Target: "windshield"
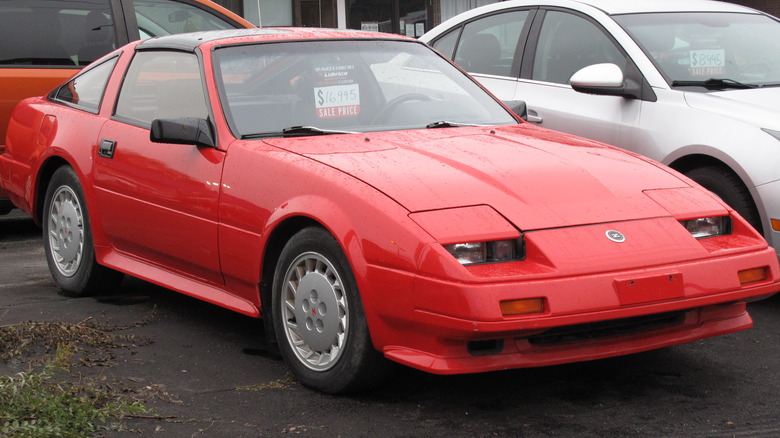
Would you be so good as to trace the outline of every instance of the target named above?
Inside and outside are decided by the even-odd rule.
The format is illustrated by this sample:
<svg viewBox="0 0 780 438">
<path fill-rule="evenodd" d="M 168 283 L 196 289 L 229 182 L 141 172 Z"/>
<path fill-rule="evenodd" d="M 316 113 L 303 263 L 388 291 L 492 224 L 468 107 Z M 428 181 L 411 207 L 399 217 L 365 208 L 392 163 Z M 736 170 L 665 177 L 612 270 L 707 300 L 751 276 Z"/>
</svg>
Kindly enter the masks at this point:
<svg viewBox="0 0 780 438">
<path fill-rule="evenodd" d="M 765 15 L 734 13 L 655 13 L 614 16 L 615 20 L 628 32 L 654 62 L 671 85 L 689 86 L 696 82 L 704 82 L 710 79 L 727 79 L 719 84 L 726 88 L 750 85 L 763 86 L 780 84 L 780 22 Z M 708 85 L 713 86 L 712 80 Z"/>
<path fill-rule="evenodd" d="M 515 120 L 504 108 L 466 76 L 426 46 L 413 41 L 352 40 L 288 42 L 222 47 L 215 51 L 215 69 L 223 107 L 232 130 L 240 138 L 248 138 L 287 135 L 304 135 L 423 128 L 429 125 L 441 126 L 515 124 Z"/>
</svg>

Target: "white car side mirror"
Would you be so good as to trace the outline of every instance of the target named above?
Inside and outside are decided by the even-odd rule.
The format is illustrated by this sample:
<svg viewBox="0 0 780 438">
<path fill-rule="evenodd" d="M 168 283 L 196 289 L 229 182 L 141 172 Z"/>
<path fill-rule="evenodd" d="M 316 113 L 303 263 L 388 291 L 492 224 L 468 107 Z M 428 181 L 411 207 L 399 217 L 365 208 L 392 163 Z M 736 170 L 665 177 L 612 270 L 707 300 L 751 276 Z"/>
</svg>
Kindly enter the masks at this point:
<svg viewBox="0 0 780 438">
<path fill-rule="evenodd" d="M 622 87 L 624 84 L 624 78 L 622 70 L 616 65 L 611 63 L 603 63 L 601 64 L 596 64 L 585 67 L 579 70 L 572 75 L 570 79 L 570 83 L 575 90 L 577 87 L 588 88 L 599 88 L 604 87 L 613 88 Z"/>
<path fill-rule="evenodd" d="M 643 90 L 642 82 L 635 79 L 626 78 L 621 68 L 614 64 L 610 63 L 603 63 L 601 64 L 596 64 L 585 67 L 574 73 L 570 79 L 571 87 L 577 92 L 589 94 L 609 96 L 616 96 L 639 99 L 643 97 L 643 91 L 647 93 L 647 100 L 655 100 L 654 96 L 650 90 Z"/>
</svg>

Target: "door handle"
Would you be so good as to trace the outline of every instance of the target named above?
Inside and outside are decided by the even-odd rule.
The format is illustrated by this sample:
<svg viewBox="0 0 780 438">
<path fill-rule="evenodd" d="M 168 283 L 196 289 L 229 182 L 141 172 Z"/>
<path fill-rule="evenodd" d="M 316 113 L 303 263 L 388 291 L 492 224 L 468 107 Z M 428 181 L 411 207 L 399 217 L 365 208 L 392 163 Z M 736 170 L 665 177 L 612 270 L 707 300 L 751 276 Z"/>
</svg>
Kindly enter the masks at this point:
<svg viewBox="0 0 780 438">
<path fill-rule="evenodd" d="M 527 120 L 528 122 L 537 123 L 542 123 L 543 119 L 535 110 L 530 110 L 529 108 L 528 113 Z"/>
<path fill-rule="evenodd" d="M 98 156 L 109 158 L 113 158 L 114 151 L 116 142 L 111 140 L 101 139 L 98 151 Z"/>
</svg>

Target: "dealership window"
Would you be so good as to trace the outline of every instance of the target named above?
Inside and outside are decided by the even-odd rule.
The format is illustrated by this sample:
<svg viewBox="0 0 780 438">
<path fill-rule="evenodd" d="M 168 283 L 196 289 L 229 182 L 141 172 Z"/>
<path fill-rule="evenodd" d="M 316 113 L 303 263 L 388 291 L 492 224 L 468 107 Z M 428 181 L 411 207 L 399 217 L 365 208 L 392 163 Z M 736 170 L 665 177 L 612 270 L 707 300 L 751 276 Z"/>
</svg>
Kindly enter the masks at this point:
<svg viewBox="0 0 780 438">
<path fill-rule="evenodd" d="M 349 28 L 402 34 L 413 37 L 419 37 L 435 25 L 458 14 L 480 6 L 497 2 L 499 0 L 346 0 L 347 24 Z"/>
<path fill-rule="evenodd" d="M 293 14 L 295 26 L 312 27 L 337 28 L 336 7 L 336 0 L 293 0 Z M 263 19 L 265 24 L 265 15 Z"/>
<path fill-rule="evenodd" d="M 418 37 L 431 28 L 432 20 L 432 15 L 429 9 L 429 2 L 425 0 L 346 0 L 346 8 L 348 28 L 401 34 L 413 37 Z"/>
<path fill-rule="evenodd" d="M 255 24 L 259 24 L 264 27 L 277 26 L 294 26 L 344 28 L 386 32 L 418 37 L 439 23 L 458 14 L 483 5 L 497 2 L 499 0 L 260 0 L 213 0 L 217 3 L 237 13 Z"/>
</svg>

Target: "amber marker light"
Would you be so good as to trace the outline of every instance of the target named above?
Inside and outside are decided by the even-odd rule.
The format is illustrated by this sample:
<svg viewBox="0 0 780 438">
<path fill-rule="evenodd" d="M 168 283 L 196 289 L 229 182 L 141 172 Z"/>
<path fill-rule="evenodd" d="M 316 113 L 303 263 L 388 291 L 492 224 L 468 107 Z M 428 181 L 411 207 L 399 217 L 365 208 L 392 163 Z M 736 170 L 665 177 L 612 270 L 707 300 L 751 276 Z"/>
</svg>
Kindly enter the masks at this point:
<svg viewBox="0 0 780 438">
<path fill-rule="evenodd" d="M 776 231 L 780 231 L 780 219 L 773 219 L 775 218 L 771 219 L 771 225 L 773 230 Z"/>
<path fill-rule="evenodd" d="M 540 313 L 544 312 L 544 298 L 533 298 L 531 299 L 513 300 L 500 302 L 501 311 L 503 316 L 513 316 Z"/>
<path fill-rule="evenodd" d="M 741 271 L 738 272 L 738 275 L 741 285 L 767 280 L 767 266 L 759 268 L 755 268 Z"/>
</svg>

